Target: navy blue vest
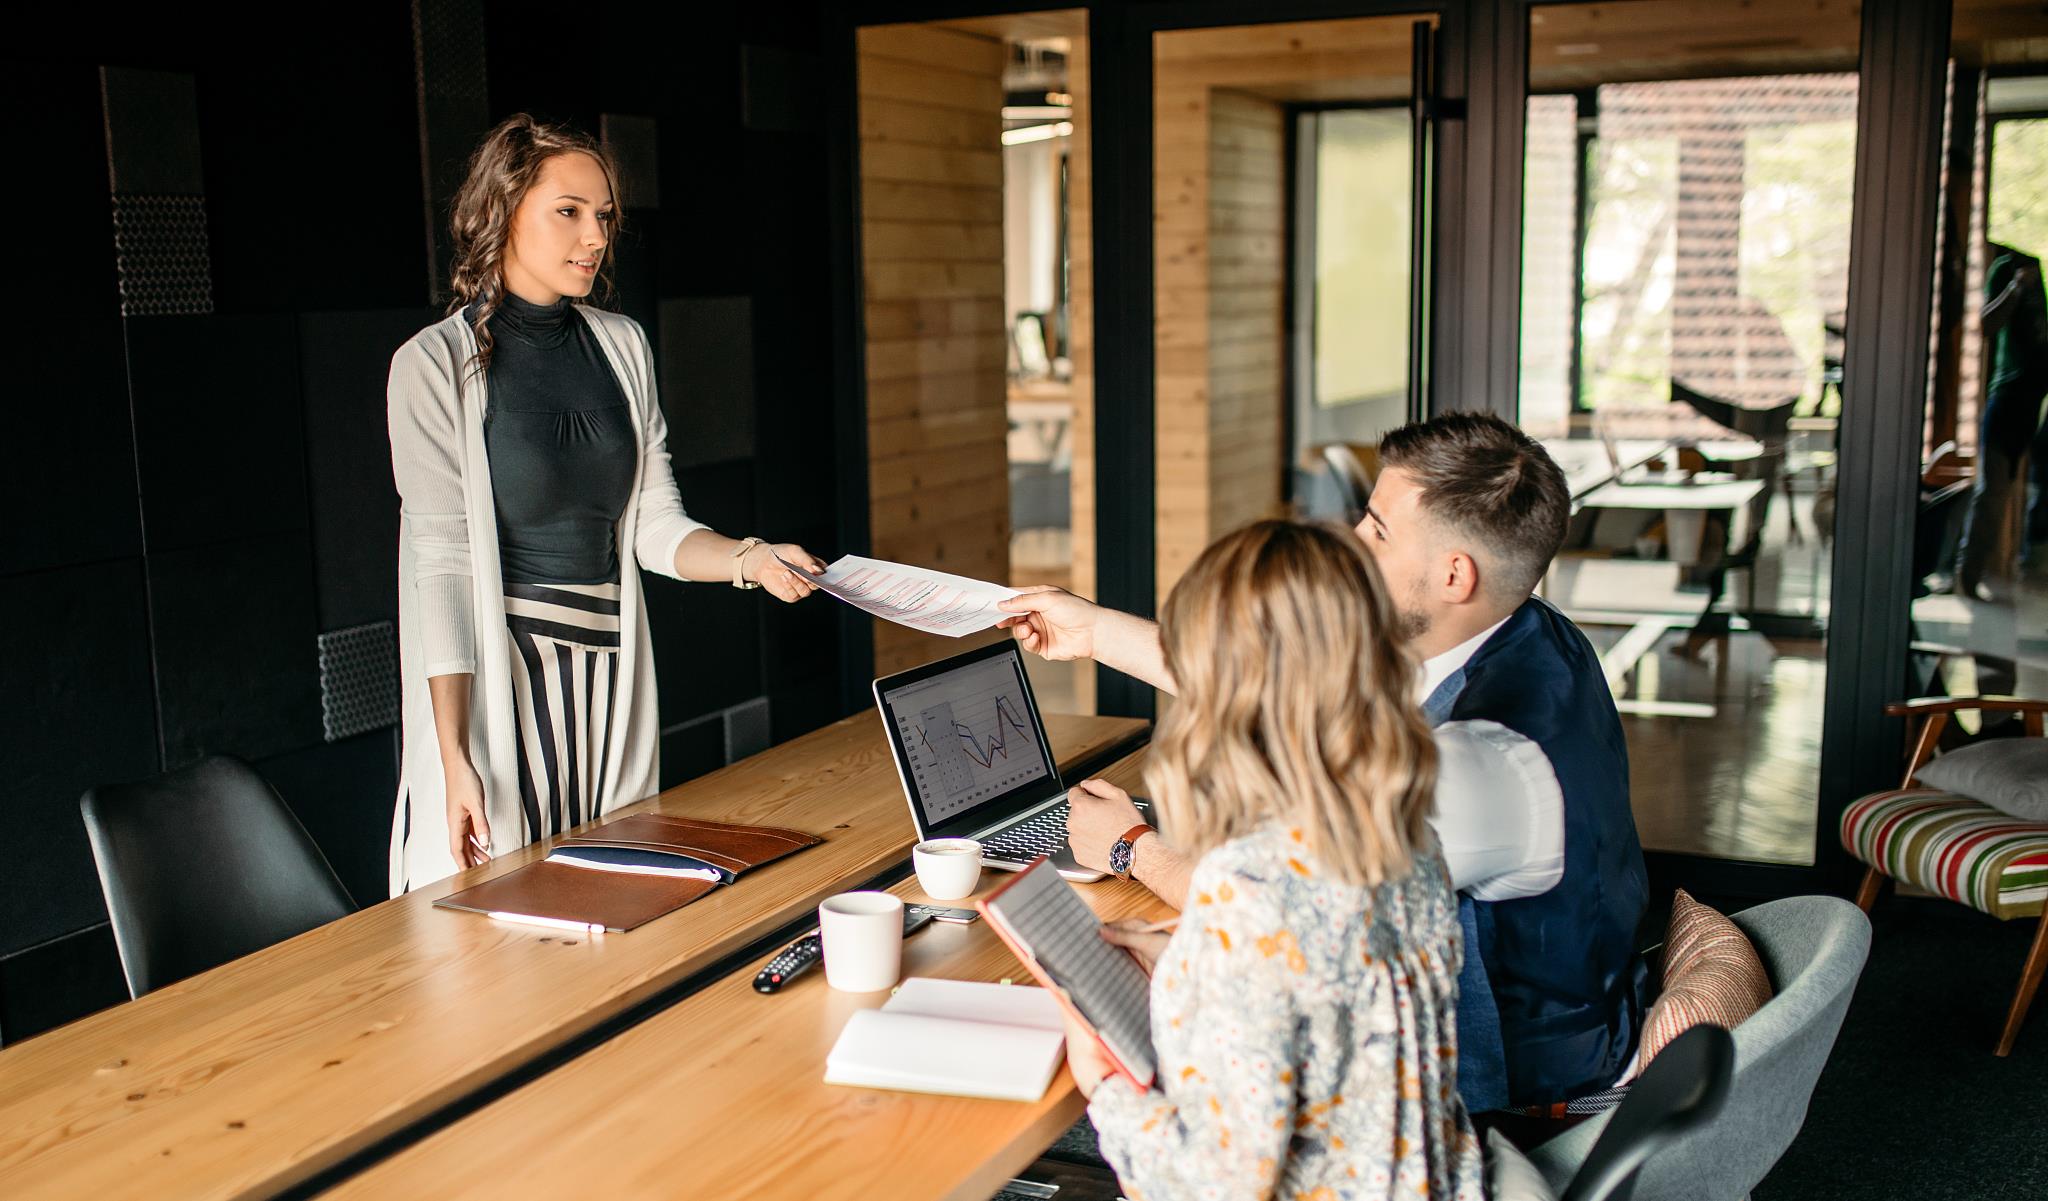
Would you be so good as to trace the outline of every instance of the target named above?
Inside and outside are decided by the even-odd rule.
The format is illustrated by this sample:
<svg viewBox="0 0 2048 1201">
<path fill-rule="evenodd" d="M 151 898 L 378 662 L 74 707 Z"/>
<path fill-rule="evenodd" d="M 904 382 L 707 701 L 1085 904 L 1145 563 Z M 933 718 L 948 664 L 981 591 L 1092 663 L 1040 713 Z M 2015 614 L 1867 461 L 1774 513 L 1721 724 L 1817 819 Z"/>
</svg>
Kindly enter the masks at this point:
<svg viewBox="0 0 2048 1201">
<path fill-rule="evenodd" d="M 1647 970 L 1635 946 L 1647 900 L 1646 871 L 1629 801 L 1629 773 L 1623 732 L 1597 654 L 1581 632 L 1550 603 L 1531 597 L 1428 700 L 1432 720 L 1488 720 L 1538 743 L 1558 778 L 1564 799 L 1565 861 L 1561 882 L 1540 896 L 1498 902 L 1466 901 L 1467 965 L 1460 987 L 1469 993 L 1481 967 L 1488 996 L 1460 997 L 1461 1074 L 1468 1060 L 1481 1073 L 1504 1057 L 1504 1078 L 1477 1088 L 1487 1107 L 1547 1105 L 1606 1088 L 1618 1077 L 1635 1049 L 1647 992 Z M 1498 1022 L 1498 1049 L 1488 1048 L 1495 1014 Z M 1464 1049 L 1468 1024 L 1476 1045 Z"/>
</svg>

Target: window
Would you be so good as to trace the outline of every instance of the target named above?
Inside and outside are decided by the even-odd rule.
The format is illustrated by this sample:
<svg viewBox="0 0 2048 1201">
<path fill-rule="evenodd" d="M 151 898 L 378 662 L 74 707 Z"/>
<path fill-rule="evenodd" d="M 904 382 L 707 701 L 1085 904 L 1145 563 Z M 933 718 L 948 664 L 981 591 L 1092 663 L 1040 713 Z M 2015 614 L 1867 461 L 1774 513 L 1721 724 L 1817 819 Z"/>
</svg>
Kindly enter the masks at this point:
<svg viewBox="0 0 2048 1201">
<path fill-rule="evenodd" d="M 1367 442 L 1406 419 L 1409 380 L 1412 231 L 1412 117 L 1406 105 L 1308 111 L 1297 114 L 1294 234 L 1295 450 L 1313 443 L 1340 440 Z"/>
</svg>

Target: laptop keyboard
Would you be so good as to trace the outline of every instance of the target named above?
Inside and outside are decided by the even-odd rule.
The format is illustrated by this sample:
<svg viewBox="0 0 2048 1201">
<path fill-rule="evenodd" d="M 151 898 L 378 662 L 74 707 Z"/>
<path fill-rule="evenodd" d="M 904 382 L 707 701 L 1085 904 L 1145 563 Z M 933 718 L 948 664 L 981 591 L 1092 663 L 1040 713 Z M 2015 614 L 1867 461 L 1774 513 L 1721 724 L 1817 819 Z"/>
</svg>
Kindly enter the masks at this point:
<svg viewBox="0 0 2048 1201">
<path fill-rule="evenodd" d="M 1027 864 L 1042 855 L 1049 855 L 1061 848 L 1067 841 L 1068 802 L 1062 801 L 1057 805 L 992 835 L 984 840 L 984 858 L 1019 864 Z"/>
</svg>

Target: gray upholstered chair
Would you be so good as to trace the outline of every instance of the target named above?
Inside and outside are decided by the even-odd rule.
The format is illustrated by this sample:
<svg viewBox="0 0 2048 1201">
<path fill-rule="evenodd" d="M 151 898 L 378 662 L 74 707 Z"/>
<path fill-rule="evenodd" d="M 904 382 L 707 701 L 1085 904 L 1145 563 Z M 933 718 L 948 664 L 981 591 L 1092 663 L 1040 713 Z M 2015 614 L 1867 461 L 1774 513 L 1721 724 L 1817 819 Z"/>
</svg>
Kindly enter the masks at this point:
<svg viewBox="0 0 2048 1201">
<path fill-rule="evenodd" d="M 1669 1145 L 1642 1169 L 1635 1195 L 1660 1201 L 1739 1201 L 1771 1170 L 1802 1126 L 1812 1090 L 1834 1044 L 1869 949 L 1870 922 L 1855 905 L 1830 895 L 1780 899 L 1731 915 L 1756 947 L 1775 987 L 1772 1000 L 1734 1030 L 1735 1068 L 1726 1103 L 1714 1121 Z M 1563 1192 L 1611 1118 L 1612 1110 L 1535 1149 L 1529 1158 L 1556 1190 Z"/>
</svg>

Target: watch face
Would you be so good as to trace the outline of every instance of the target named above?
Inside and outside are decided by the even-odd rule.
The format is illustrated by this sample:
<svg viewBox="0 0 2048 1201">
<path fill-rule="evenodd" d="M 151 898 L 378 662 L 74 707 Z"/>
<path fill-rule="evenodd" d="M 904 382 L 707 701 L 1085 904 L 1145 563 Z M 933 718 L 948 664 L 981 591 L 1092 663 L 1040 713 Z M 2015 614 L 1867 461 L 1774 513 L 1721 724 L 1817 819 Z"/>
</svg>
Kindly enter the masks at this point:
<svg viewBox="0 0 2048 1201">
<path fill-rule="evenodd" d="M 1121 839 L 1112 845 L 1109 855 L 1109 864 L 1113 872 L 1120 876 L 1127 875 L 1129 871 L 1133 849 L 1131 843 Z"/>
</svg>

